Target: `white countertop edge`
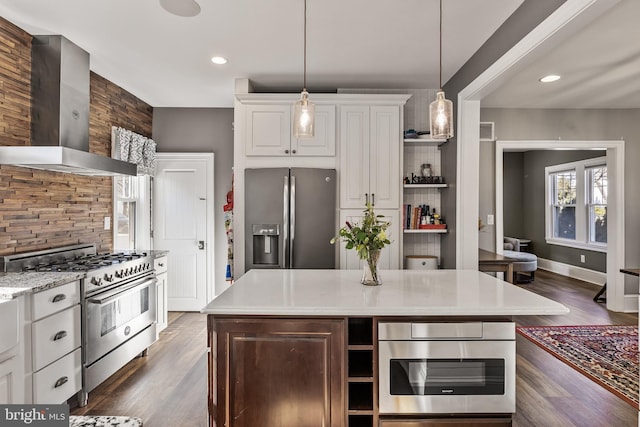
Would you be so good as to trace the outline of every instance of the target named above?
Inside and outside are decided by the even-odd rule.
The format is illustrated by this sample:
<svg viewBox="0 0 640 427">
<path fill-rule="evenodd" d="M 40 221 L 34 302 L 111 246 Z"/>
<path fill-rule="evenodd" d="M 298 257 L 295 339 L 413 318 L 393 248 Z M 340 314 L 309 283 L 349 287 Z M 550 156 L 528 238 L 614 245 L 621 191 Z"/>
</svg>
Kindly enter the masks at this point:
<svg viewBox="0 0 640 427">
<path fill-rule="evenodd" d="M 380 317 L 385 316 L 448 317 L 475 316 L 516 316 L 539 315 L 562 315 L 567 314 L 571 311 L 563 306 L 564 310 L 556 309 L 528 307 L 527 309 L 492 309 L 468 308 L 453 310 L 449 307 L 438 309 L 430 308 L 426 310 L 375 310 L 367 309 L 357 310 L 341 308 L 311 308 L 307 309 L 301 308 L 274 309 L 254 307 L 248 308 L 239 308 L 203 309 L 199 312 L 204 314 L 226 316 L 230 315 L 253 316 L 319 316 L 324 317 L 328 316 L 337 317 Z"/>
</svg>

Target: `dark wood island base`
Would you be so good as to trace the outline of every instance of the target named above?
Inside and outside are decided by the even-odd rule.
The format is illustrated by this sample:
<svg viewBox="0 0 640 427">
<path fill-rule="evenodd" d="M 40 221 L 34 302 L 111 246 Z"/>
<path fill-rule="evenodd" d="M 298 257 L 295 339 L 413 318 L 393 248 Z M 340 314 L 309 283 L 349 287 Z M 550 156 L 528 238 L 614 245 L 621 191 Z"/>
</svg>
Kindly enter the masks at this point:
<svg viewBox="0 0 640 427">
<path fill-rule="evenodd" d="M 211 426 L 244 427 L 314 427 L 318 426 L 381 427 L 509 427 L 512 419 L 511 414 L 455 415 L 427 415 L 418 417 L 380 416 L 378 406 L 377 317 L 292 317 L 208 315 L 209 373 L 209 414 Z M 452 320 L 439 317 L 438 322 Z"/>
</svg>

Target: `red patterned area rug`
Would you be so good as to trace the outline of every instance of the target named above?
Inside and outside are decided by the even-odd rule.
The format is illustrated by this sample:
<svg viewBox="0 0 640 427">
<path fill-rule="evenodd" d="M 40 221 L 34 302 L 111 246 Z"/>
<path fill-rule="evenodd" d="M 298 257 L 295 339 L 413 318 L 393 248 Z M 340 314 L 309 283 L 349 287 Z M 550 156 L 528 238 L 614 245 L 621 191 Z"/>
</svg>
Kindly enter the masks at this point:
<svg viewBox="0 0 640 427">
<path fill-rule="evenodd" d="M 547 327 L 518 327 L 516 331 L 562 361 L 601 385 L 635 407 L 639 409 L 639 356 L 638 327 L 634 326 L 557 326 Z"/>
</svg>

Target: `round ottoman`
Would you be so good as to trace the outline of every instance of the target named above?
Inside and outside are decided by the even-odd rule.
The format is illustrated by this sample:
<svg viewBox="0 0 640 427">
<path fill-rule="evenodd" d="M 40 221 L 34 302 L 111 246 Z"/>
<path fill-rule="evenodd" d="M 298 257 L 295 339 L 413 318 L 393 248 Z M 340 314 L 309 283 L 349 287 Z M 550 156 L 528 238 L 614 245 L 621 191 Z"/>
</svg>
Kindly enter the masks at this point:
<svg viewBox="0 0 640 427">
<path fill-rule="evenodd" d="M 530 273 L 530 277 L 525 281 L 529 282 L 534 279 L 534 274 L 537 268 L 537 256 L 534 254 L 526 252 L 521 252 L 508 250 L 504 250 L 503 255 L 509 258 L 515 259 L 518 261 L 513 262 L 514 279 L 513 282 L 518 284 L 518 272 Z"/>
</svg>

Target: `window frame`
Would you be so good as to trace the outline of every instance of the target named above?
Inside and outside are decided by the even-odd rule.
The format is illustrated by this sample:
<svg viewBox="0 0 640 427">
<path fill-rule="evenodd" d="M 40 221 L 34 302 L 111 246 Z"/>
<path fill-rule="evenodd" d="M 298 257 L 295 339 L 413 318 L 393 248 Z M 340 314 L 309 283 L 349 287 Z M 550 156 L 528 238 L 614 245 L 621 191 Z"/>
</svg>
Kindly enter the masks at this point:
<svg viewBox="0 0 640 427">
<path fill-rule="evenodd" d="M 547 244 L 583 249 L 600 252 L 607 252 L 607 244 L 603 243 L 590 241 L 590 213 L 592 186 L 588 173 L 589 169 L 596 167 L 607 167 L 607 160 L 606 156 L 545 167 L 545 240 Z M 576 204 L 566 206 L 575 206 L 575 239 L 560 238 L 554 236 L 555 218 L 554 213 L 555 205 L 555 184 L 551 182 L 557 173 L 575 171 L 576 179 Z M 607 175 L 607 188 L 608 186 L 608 173 Z"/>
<path fill-rule="evenodd" d="M 152 246 L 151 223 L 151 177 L 143 175 L 137 176 L 126 176 L 131 180 L 132 194 L 128 197 L 121 197 L 117 191 L 117 181 L 120 177 L 114 177 L 112 181 L 113 193 L 113 250 L 137 250 L 150 249 Z M 117 206 L 119 201 L 134 203 L 135 209 L 133 218 L 134 224 L 133 247 L 129 248 L 118 247 L 118 217 Z"/>
</svg>

